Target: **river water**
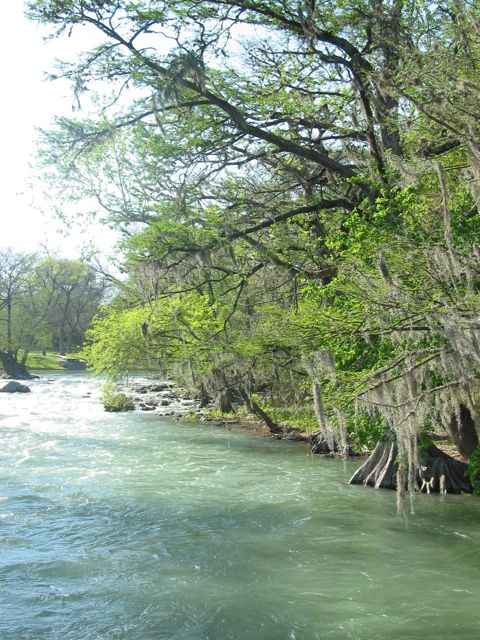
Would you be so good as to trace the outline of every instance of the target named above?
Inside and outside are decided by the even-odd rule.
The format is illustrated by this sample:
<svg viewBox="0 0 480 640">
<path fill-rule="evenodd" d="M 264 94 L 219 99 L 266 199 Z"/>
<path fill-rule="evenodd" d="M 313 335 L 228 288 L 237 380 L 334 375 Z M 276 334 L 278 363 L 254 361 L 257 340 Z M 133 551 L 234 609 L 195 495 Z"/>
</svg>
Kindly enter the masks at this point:
<svg viewBox="0 0 480 640">
<path fill-rule="evenodd" d="M 309 457 L 303 444 L 281 442 L 241 431 L 196 424 L 183 424 L 149 413 L 107 414 L 100 407 L 96 383 L 81 374 L 50 374 L 31 384 L 32 394 L 0 394 L 0 640 L 245 640 L 313 640 L 376 639 L 469 640 L 480 637 L 480 526 L 480 499 L 464 496 L 419 496 L 415 502 L 416 515 L 403 521 L 396 516 L 395 494 L 345 484 L 356 464 Z"/>
</svg>

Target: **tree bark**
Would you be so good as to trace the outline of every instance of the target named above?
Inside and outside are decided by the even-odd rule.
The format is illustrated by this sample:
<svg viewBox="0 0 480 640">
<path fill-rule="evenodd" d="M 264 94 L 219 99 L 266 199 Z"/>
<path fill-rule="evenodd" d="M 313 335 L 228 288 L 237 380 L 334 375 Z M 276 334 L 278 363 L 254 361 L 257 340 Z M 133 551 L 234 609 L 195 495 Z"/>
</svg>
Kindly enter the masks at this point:
<svg viewBox="0 0 480 640">
<path fill-rule="evenodd" d="M 420 492 L 433 493 L 472 493 L 473 489 L 466 473 L 468 467 L 466 463 L 456 460 L 442 451 L 432 443 L 424 450 L 425 458 L 417 473 L 417 488 Z M 373 451 L 361 467 L 351 477 L 349 484 L 362 484 L 376 488 L 397 489 L 398 451 L 395 442 L 379 442 Z"/>
<path fill-rule="evenodd" d="M 61 326 L 59 332 L 58 339 L 59 343 L 58 345 L 59 355 L 63 356 L 66 355 L 65 346 L 64 328 L 65 327 Z"/>
<path fill-rule="evenodd" d="M 199 407 L 201 408 L 205 408 L 210 403 L 211 399 L 203 383 L 201 383 L 200 386 L 200 400 Z"/>
<path fill-rule="evenodd" d="M 231 413 L 233 410 L 231 399 L 231 394 L 229 388 L 224 387 L 217 393 L 217 406 L 219 410 L 223 413 Z"/>
<path fill-rule="evenodd" d="M 325 435 L 322 431 L 318 431 L 311 434 L 308 438 L 308 440 L 311 446 L 311 452 L 314 454 L 329 456 L 352 457 L 356 455 L 352 448 L 348 444 L 346 452 L 336 445 L 331 446 L 327 441 Z"/>
<path fill-rule="evenodd" d="M 428 457 L 424 465 L 420 467 L 418 475 L 420 483 L 420 491 L 446 493 L 473 493 L 473 488 L 467 475 L 468 465 L 464 462 L 456 460 L 432 444 L 427 447 L 426 452 Z"/>
<path fill-rule="evenodd" d="M 0 360 L 7 376 L 19 380 L 25 380 L 35 378 L 28 370 L 24 361 L 18 362 L 16 352 L 12 350 L 4 351 L 0 350 Z"/>
<path fill-rule="evenodd" d="M 252 399 L 250 394 L 244 389 L 240 389 L 240 394 L 244 400 L 247 407 L 250 412 L 258 417 L 265 423 L 269 430 L 273 434 L 279 434 L 283 432 L 282 428 L 270 418 L 266 412 Z"/>
<path fill-rule="evenodd" d="M 397 448 L 394 442 L 379 442 L 373 451 L 364 463 L 353 475 L 349 480 L 349 484 L 362 484 L 376 488 L 383 488 L 396 489 L 396 476 L 397 466 L 396 462 L 397 452 Z"/>
<path fill-rule="evenodd" d="M 468 461 L 474 450 L 479 445 L 479 441 L 473 418 L 469 409 L 465 406 L 461 404 L 459 415 L 453 415 L 449 425 L 448 425 L 451 438 L 463 460 Z"/>
<path fill-rule="evenodd" d="M 7 353 L 13 353 L 12 346 L 12 300 L 11 296 L 9 296 L 6 303 L 7 311 Z"/>
</svg>

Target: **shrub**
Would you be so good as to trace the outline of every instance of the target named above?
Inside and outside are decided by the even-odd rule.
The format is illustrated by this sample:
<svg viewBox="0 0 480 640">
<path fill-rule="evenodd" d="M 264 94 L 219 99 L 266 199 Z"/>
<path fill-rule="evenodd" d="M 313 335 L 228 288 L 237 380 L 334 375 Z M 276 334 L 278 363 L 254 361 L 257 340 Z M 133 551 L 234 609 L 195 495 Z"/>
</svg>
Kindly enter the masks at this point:
<svg viewBox="0 0 480 640">
<path fill-rule="evenodd" d="M 124 393 L 116 390 L 107 383 L 104 388 L 101 398 L 105 411 L 112 412 L 122 412 L 134 410 L 135 406 L 131 398 Z"/>
</svg>

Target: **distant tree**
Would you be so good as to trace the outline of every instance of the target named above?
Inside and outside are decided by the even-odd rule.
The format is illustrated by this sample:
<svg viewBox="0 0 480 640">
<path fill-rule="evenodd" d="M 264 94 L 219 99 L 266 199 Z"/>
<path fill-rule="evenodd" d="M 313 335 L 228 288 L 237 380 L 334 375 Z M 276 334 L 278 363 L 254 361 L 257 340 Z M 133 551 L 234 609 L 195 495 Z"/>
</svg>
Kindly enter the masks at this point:
<svg viewBox="0 0 480 640">
<path fill-rule="evenodd" d="M 42 291 L 41 296 L 44 307 L 44 317 L 53 341 L 60 355 L 64 355 L 73 348 L 79 346 L 83 341 L 84 334 L 97 310 L 104 296 L 106 285 L 105 281 L 98 277 L 90 265 L 81 260 L 74 260 L 46 257 L 39 264 L 36 271 L 37 282 Z"/>
<path fill-rule="evenodd" d="M 50 349 L 55 345 L 62 356 L 68 350 L 79 347 L 83 343 L 84 335 L 99 307 L 105 292 L 105 280 L 97 275 L 91 266 L 80 260 L 71 260 L 16 253 L 9 249 L 0 252 L 0 360 L 6 373 L 12 377 L 21 378 L 31 377 L 26 367 L 27 356 L 32 348 Z"/>
<path fill-rule="evenodd" d="M 18 362 L 18 354 L 22 341 L 15 322 L 15 316 L 26 296 L 33 267 L 35 263 L 35 256 L 14 253 L 10 248 L 0 252 L 0 320 L 1 324 L 0 341 L 0 359 L 4 369 L 7 374 L 17 378 L 27 378 L 31 377 L 25 366 L 26 356 Z"/>
</svg>

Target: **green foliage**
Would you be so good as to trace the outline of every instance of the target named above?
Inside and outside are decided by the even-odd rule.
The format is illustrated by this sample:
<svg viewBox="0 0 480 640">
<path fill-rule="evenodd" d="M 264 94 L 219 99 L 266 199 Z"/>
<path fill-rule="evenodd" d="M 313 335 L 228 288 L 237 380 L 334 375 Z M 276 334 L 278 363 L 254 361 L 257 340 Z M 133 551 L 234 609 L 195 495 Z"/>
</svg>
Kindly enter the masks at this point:
<svg viewBox="0 0 480 640">
<path fill-rule="evenodd" d="M 279 406 L 272 402 L 253 394 L 254 398 L 262 408 L 272 419 L 276 423 L 282 425 L 296 428 L 307 433 L 312 433 L 318 430 L 318 423 L 313 411 L 311 403 L 300 406 Z"/>
<path fill-rule="evenodd" d="M 477 111 L 479 79 L 478 6 L 448 0 L 441 5 L 397 3 L 319 3 L 182 1 L 162 4 L 161 9 L 142 2 L 29 2 L 31 16 L 58 30 L 96 27 L 102 44 L 63 72 L 78 90 L 111 89 L 111 95 L 99 97 L 97 117 L 64 119 L 46 136 L 43 159 L 53 173 L 49 187 L 77 202 L 97 198 L 109 223 L 125 232 L 123 270 L 126 275 L 115 300 L 101 311 L 88 334 L 85 356 L 94 370 L 115 378 L 134 368 L 158 366 L 184 384 L 216 396 L 227 390 L 260 391 L 272 417 L 313 431 L 319 426 L 311 404 L 312 392 L 331 426 L 346 422 L 349 438 L 356 448 L 371 447 L 395 430 L 402 458 L 423 431 L 478 395 L 480 353 L 476 339 L 480 309 L 480 274 L 478 268 L 480 145 Z M 178 47 L 156 47 L 164 32 L 176 33 Z M 135 48 L 136 37 L 152 45 Z"/>
<path fill-rule="evenodd" d="M 124 412 L 134 410 L 135 408 L 133 401 L 124 393 L 117 391 L 113 385 L 105 383 L 101 397 L 101 402 L 103 403 L 105 411 L 110 412 Z"/>
<path fill-rule="evenodd" d="M 167 297 L 154 305 L 147 305 L 126 309 L 122 308 L 118 303 L 104 308 L 102 313 L 94 320 L 91 328 L 87 333 L 87 342 L 82 352 L 91 367 L 98 373 L 106 373 L 113 378 L 124 372 L 144 367 L 148 368 L 162 360 L 183 361 L 198 354 L 201 359 L 211 357 L 212 351 L 222 350 L 222 345 L 212 340 L 221 328 L 221 318 L 217 313 L 220 305 L 211 305 L 207 296 L 192 292 L 188 295 Z M 207 349 L 207 343 L 211 339 L 211 349 Z M 144 325 L 146 333 L 141 333 Z"/>
<path fill-rule="evenodd" d="M 105 290 L 105 283 L 100 280 L 89 265 L 80 260 L 57 259 L 50 256 L 42 257 L 37 255 L 15 254 L 9 250 L 0 251 L 0 350 L 28 353 L 31 349 L 48 350 L 56 347 L 61 352 L 78 348 L 82 342 L 84 333 L 97 309 Z"/>
<path fill-rule="evenodd" d="M 115 307 L 110 307 L 103 310 L 100 315 L 95 318 L 86 336 L 87 342 L 82 351 L 82 355 L 97 373 L 108 373 L 110 377 L 115 378 L 120 374 L 134 369 L 146 363 L 147 358 L 141 335 L 141 326 L 147 320 L 148 315 L 144 309 L 130 309 L 122 310 Z"/>
<path fill-rule="evenodd" d="M 349 419 L 349 432 L 352 446 L 355 451 L 360 452 L 367 450 L 372 450 L 378 442 L 383 442 L 387 440 L 391 433 L 382 416 L 379 414 L 372 416 L 365 413 Z"/>
<path fill-rule="evenodd" d="M 480 496 L 480 447 L 478 445 L 470 457 L 468 465 L 467 475 L 474 489 L 474 495 Z"/>
</svg>

